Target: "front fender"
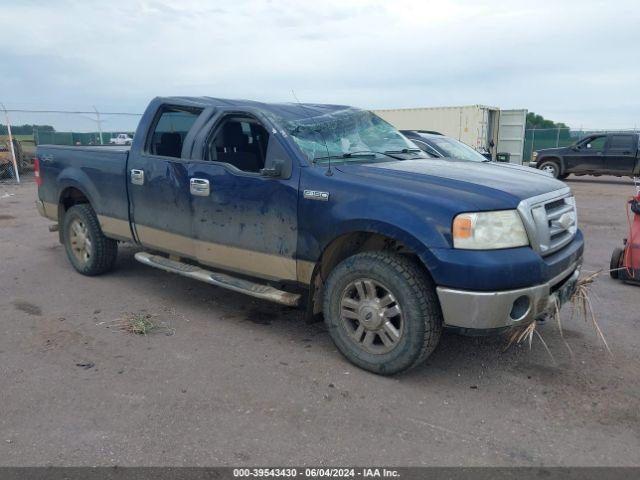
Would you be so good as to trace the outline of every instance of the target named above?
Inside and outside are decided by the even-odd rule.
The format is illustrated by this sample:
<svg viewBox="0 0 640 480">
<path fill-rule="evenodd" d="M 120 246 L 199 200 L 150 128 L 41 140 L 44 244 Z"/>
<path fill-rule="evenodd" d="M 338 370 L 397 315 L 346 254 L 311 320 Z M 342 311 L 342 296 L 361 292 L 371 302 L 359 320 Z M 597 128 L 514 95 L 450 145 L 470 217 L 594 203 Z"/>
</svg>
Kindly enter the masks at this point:
<svg viewBox="0 0 640 480">
<path fill-rule="evenodd" d="M 324 240 L 318 259 L 321 254 L 333 241 L 342 236 L 350 233 L 363 232 L 382 235 L 400 242 L 415 253 L 426 267 L 430 271 L 437 267 L 437 260 L 429 248 L 413 234 L 397 226 L 384 221 L 369 219 L 351 219 L 351 220 L 340 222 L 334 226 L 332 238 Z"/>
</svg>

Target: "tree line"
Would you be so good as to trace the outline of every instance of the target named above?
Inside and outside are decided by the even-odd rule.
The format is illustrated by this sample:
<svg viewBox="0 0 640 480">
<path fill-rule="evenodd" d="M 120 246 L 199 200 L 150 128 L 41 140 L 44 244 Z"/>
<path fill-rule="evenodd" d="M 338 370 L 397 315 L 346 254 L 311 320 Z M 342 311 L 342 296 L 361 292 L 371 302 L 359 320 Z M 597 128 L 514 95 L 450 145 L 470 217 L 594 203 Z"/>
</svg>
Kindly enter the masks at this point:
<svg viewBox="0 0 640 480">
<path fill-rule="evenodd" d="M 561 122 L 555 122 L 551 120 L 546 119 L 542 116 L 533 112 L 528 112 L 526 119 L 526 129 L 556 129 L 560 128 L 567 129 L 570 128 L 565 124 Z"/>
</svg>

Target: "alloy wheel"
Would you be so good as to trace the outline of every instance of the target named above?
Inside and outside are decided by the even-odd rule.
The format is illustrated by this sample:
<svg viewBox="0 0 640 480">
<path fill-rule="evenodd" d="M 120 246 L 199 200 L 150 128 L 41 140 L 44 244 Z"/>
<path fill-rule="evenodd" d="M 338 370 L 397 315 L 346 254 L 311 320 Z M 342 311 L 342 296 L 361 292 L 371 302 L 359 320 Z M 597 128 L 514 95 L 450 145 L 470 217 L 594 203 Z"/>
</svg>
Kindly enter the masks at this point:
<svg viewBox="0 0 640 480">
<path fill-rule="evenodd" d="M 76 218 L 71 222 L 69 230 L 71 248 L 73 253 L 77 260 L 84 264 L 84 263 L 88 262 L 92 254 L 92 243 L 87 227 L 84 222 Z"/>
<path fill-rule="evenodd" d="M 340 314 L 342 324 L 356 345 L 367 352 L 374 354 L 385 354 L 390 352 L 398 345 L 404 332 L 404 321 L 402 309 L 396 298 L 387 287 L 375 280 L 364 278 L 352 282 L 344 289 L 341 299 Z"/>
</svg>

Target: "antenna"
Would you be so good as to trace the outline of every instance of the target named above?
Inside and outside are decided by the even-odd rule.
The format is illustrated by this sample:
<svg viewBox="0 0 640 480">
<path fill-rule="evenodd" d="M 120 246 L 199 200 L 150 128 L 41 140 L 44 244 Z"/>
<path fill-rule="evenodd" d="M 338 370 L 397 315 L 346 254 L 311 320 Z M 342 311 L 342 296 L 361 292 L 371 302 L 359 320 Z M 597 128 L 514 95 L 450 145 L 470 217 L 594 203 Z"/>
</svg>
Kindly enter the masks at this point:
<svg viewBox="0 0 640 480">
<path fill-rule="evenodd" d="M 331 168 L 331 158 L 326 140 L 320 128 L 316 131 L 320 136 L 324 146 L 327 154 L 328 164 L 328 168 L 326 174 L 328 177 L 333 175 Z M 301 108 L 310 115 L 307 118 L 313 117 L 313 112 L 309 112 L 304 104 L 300 102 L 293 89 L 291 89 L 292 95 Z"/>
</svg>

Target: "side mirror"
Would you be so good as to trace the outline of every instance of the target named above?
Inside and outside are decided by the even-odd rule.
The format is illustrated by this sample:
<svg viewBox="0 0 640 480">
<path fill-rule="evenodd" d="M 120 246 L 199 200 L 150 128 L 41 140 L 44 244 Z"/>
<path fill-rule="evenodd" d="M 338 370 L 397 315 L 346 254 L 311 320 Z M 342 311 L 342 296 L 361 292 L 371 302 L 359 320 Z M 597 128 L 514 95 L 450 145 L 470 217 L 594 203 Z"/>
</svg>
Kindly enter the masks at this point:
<svg viewBox="0 0 640 480">
<path fill-rule="evenodd" d="M 272 167 L 268 168 L 264 168 L 260 169 L 260 175 L 265 177 L 272 178 L 278 178 L 282 176 L 284 162 L 281 160 L 274 160 Z"/>
<path fill-rule="evenodd" d="M 580 150 L 580 147 L 576 145 L 572 145 L 574 146 L 571 146 L 571 150 L 576 151 L 576 152 Z"/>
</svg>

